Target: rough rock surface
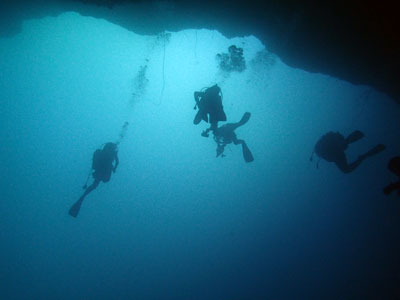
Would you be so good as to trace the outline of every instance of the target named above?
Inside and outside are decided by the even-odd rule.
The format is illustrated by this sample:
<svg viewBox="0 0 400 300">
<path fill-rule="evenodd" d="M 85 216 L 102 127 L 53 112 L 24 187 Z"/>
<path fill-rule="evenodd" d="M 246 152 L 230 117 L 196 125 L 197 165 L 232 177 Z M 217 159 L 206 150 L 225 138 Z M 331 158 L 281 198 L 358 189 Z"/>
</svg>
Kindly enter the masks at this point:
<svg viewBox="0 0 400 300">
<path fill-rule="evenodd" d="M 0 35 L 9 36 L 18 32 L 24 19 L 41 17 L 49 15 L 57 15 L 65 11 L 75 11 L 82 14 L 104 19 L 122 26 L 137 33 L 156 34 L 164 30 L 173 31 L 190 28 L 202 28 L 215 29 L 229 37 L 253 34 L 261 40 L 288 65 L 308 71 L 328 74 L 356 84 L 370 85 L 392 97 L 395 101 L 400 102 L 400 86 L 398 82 L 400 77 L 400 28 L 394 3 L 387 1 L 343 1 L 259 0 L 236 1 L 190 0 L 160 1 L 130 0 L 72 0 L 34 1 L 18 0 L 8 4 L 0 4 Z"/>
</svg>

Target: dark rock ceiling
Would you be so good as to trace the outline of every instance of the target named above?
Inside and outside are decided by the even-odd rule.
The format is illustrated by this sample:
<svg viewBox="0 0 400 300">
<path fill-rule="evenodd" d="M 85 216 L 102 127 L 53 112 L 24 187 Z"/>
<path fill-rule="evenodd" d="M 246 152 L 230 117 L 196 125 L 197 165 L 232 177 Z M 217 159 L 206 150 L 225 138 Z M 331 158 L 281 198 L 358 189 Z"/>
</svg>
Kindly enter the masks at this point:
<svg viewBox="0 0 400 300">
<path fill-rule="evenodd" d="M 200 28 L 215 29 L 228 37 L 248 35 L 252 34 L 264 42 L 270 51 L 275 53 L 289 66 L 331 75 L 353 83 L 370 85 L 392 97 L 395 101 L 400 102 L 400 87 L 399 83 L 400 51 L 399 19 L 394 4 L 390 1 L 366 1 L 350 0 L 345 3 L 341 1 L 259 0 L 236 1 L 186 0 L 165 1 L 125 0 L 42 0 L 32 1 L 16 0 L 11 5 L 0 4 L 0 35 L 9 36 L 18 32 L 24 19 L 41 17 L 49 15 L 57 15 L 65 11 L 75 11 L 82 14 L 105 19 L 140 34 L 156 34 L 165 30 L 174 31 L 190 28 Z"/>
</svg>

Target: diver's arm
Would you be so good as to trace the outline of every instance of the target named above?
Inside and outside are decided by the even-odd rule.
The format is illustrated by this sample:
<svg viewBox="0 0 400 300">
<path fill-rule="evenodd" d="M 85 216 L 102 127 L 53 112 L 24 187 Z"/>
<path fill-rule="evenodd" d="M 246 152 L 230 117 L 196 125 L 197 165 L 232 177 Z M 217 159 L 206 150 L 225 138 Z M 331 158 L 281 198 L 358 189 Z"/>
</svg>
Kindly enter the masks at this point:
<svg viewBox="0 0 400 300">
<path fill-rule="evenodd" d="M 115 165 L 113 169 L 114 174 L 117 168 L 119 163 L 119 159 L 117 153 L 115 156 Z"/>
</svg>

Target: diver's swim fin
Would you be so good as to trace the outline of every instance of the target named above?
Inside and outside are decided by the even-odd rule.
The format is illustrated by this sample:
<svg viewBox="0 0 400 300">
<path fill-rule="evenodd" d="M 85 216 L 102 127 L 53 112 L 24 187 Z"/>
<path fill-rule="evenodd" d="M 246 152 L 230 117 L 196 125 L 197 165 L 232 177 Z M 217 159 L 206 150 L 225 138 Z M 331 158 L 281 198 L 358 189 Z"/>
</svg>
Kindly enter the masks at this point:
<svg viewBox="0 0 400 300">
<path fill-rule="evenodd" d="M 365 159 L 367 157 L 373 156 L 385 150 L 386 148 L 386 146 L 382 144 L 378 144 L 378 145 L 374 147 L 363 155 Z"/>
<path fill-rule="evenodd" d="M 253 161 L 254 159 L 254 158 L 250 150 L 246 144 L 247 143 L 243 143 L 242 145 L 242 149 L 244 160 L 248 163 Z"/>
<path fill-rule="evenodd" d="M 364 135 L 361 131 L 357 130 L 353 132 L 346 138 L 346 141 L 348 144 L 353 143 L 359 140 L 364 137 Z"/>
<path fill-rule="evenodd" d="M 78 214 L 81 207 L 81 205 L 83 201 L 80 199 L 75 203 L 73 204 L 69 211 L 69 214 L 73 217 L 77 217 Z"/>
<path fill-rule="evenodd" d="M 245 113 L 244 114 L 241 119 L 237 124 L 238 125 L 237 127 L 241 126 L 247 123 L 250 118 L 251 114 L 252 113 L 247 112 Z"/>
</svg>

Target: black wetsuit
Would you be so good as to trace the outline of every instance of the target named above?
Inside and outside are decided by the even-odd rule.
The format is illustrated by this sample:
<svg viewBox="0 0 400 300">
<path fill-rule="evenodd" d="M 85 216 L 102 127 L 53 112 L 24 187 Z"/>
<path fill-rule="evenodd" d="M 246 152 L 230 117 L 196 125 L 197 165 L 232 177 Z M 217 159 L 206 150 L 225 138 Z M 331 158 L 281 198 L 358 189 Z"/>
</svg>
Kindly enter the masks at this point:
<svg viewBox="0 0 400 300">
<path fill-rule="evenodd" d="M 361 163 L 365 159 L 369 157 L 377 154 L 382 151 L 386 148 L 384 145 L 380 144 L 372 148 L 372 149 L 361 155 L 352 163 L 348 163 L 345 151 L 348 147 L 348 145 L 363 138 L 364 134 L 360 131 L 357 130 L 352 133 L 346 138 L 338 132 L 329 132 L 324 135 L 319 139 L 314 148 L 315 153 L 321 158 L 329 162 L 335 163 L 338 168 L 344 173 L 349 173 L 355 170 Z"/>
<path fill-rule="evenodd" d="M 242 146 L 244 160 L 247 162 L 250 162 L 254 160 L 253 156 L 247 146 L 245 141 L 241 139 L 238 139 L 234 131 L 239 127 L 247 123 L 251 115 L 248 111 L 242 117 L 240 121 L 236 123 L 228 123 L 214 130 L 214 139 L 217 144 L 217 156 L 223 156 L 224 149 L 226 145 L 232 143 L 236 145 L 241 144 Z"/>
<path fill-rule="evenodd" d="M 220 89 L 216 84 L 203 92 L 195 92 L 194 96 L 198 110 L 193 122 L 195 125 L 199 124 L 202 120 L 211 124 L 210 130 L 214 130 L 217 126 L 218 121 L 226 121 L 226 115 L 223 109 L 222 100 L 221 96 L 219 95 Z"/>
<path fill-rule="evenodd" d="M 113 143 L 107 143 L 102 150 L 96 150 L 93 155 L 93 159 L 92 168 L 94 171 L 92 174 L 94 181 L 90 186 L 86 188 L 84 193 L 72 207 L 69 211 L 69 214 L 74 217 L 78 215 L 81 205 L 85 197 L 97 187 L 101 181 L 105 183 L 109 181 L 111 177 L 112 172 L 115 172 L 119 163 L 117 152 L 117 145 Z M 115 160 L 115 166 L 113 164 Z"/>
</svg>

